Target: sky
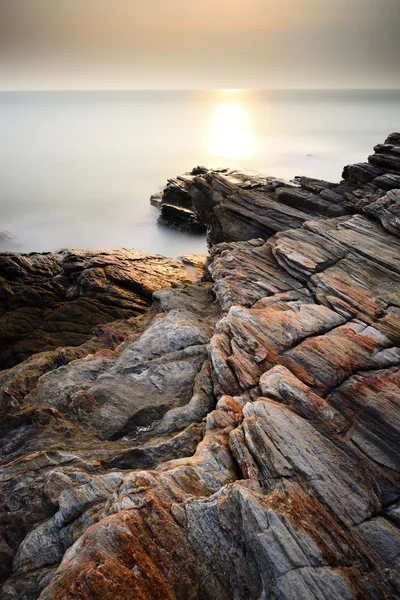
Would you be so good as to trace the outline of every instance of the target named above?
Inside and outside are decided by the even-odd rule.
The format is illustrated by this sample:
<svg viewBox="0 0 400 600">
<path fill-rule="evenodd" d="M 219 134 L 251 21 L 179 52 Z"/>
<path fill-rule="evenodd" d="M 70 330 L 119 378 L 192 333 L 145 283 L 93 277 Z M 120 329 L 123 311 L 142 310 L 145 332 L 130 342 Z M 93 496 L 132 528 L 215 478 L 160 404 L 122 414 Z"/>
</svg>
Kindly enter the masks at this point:
<svg viewBox="0 0 400 600">
<path fill-rule="evenodd" d="M 80 0 L 0 0 L 0 90 L 91 89 L 313 88 L 400 88 L 400 0 Z"/>
</svg>

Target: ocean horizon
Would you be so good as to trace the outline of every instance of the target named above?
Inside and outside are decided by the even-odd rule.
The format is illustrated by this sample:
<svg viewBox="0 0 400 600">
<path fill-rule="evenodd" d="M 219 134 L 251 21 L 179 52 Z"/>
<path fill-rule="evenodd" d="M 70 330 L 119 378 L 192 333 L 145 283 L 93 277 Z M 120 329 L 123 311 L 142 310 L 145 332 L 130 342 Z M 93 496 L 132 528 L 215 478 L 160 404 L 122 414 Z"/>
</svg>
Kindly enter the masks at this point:
<svg viewBox="0 0 400 600">
<path fill-rule="evenodd" d="M 149 198 L 166 184 L 166 180 L 198 166 L 244 168 L 287 179 L 303 175 L 339 182 L 344 164 L 365 161 L 375 145 L 400 126 L 400 90 L 295 90 L 128 90 L 0 91 L 0 231 L 8 231 L 14 237 L 3 239 L 1 249 L 26 252 L 55 250 L 65 247 L 133 247 L 147 252 L 174 255 L 206 251 L 205 237 L 182 234 L 157 226 L 157 209 L 149 205 Z"/>
</svg>

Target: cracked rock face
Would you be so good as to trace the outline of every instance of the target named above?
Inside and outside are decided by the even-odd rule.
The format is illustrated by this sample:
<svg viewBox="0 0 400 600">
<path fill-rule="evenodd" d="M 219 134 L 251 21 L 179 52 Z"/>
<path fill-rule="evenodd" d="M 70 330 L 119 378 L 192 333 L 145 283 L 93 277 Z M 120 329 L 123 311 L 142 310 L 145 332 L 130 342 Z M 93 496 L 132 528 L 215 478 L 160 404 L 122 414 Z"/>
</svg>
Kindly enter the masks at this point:
<svg viewBox="0 0 400 600">
<path fill-rule="evenodd" d="M 9 324 L 13 293 L 24 312 L 29 305 L 28 285 L 44 298 L 37 324 L 37 348 L 18 362 L 16 349 L 12 366 L 0 372 L 1 426 L 0 462 L 2 600 L 166 600 L 300 600 L 388 600 L 400 597 L 400 318 L 400 251 L 396 206 L 399 135 L 394 133 L 367 163 L 345 168 L 346 180 L 338 185 L 302 177 L 291 187 L 275 179 L 197 168 L 192 175 L 172 180 L 167 192 L 168 203 L 178 202 L 182 191 L 185 211 L 196 201 L 207 217 L 211 247 L 205 277 L 190 284 L 181 263 L 147 257 L 135 262 L 134 251 L 23 256 L 6 254 L 0 257 L 9 267 L 3 270 L 6 309 L 1 320 Z M 93 303 L 96 328 L 88 333 L 86 316 L 74 319 L 77 342 L 40 346 L 57 302 L 62 308 L 76 300 Z M 154 292 L 152 307 L 140 317 L 150 292 Z M 104 305 L 109 312 L 103 324 L 98 316 Z M 19 343 L 19 328 L 9 344 Z M 80 264 L 76 278 L 71 262 Z"/>
</svg>

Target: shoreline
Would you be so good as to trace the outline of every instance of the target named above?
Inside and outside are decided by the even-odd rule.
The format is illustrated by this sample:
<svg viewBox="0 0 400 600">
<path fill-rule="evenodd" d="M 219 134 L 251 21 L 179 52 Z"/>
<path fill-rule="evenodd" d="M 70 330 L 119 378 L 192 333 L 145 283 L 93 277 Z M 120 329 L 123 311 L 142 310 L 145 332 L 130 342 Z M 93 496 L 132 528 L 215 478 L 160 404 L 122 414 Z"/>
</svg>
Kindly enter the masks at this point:
<svg viewBox="0 0 400 600">
<path fill-rule="evenodd" d="M 0 253 L 1 298 L 0 445 L 3 545 L 0 572 L 4 600 L 98 600 L 127 598 L 193 600 L 255 600 L 260 597 L 388 600 L 400 593 L 397 562 L 400 550 L 399 496 L 400 396 L 400 133 L 377 145 L 368 162 L 346 166 L 340 184 L 304 177 L 291 182 L 237 170 L 214 170 L 201 167 L 169 181 L 159 200 L 161 221 L 172 227 L 207 229 L 209 255 L 174 260 L 129 249 L 101 250 L 65 250 L 61 253 Z"/>
</svg>

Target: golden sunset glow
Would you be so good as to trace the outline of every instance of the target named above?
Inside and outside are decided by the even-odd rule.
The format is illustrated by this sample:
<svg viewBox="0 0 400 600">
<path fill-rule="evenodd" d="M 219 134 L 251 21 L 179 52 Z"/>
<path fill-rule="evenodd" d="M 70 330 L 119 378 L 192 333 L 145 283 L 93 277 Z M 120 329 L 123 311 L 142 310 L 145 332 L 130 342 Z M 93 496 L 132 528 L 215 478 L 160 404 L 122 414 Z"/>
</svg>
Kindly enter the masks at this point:
<svg viewBox="0 0 400 600">
<path fill-rule="evenodd" d="M 211 155 L 215 157 L 230 158 L 243 158 L 253 155 L 256 149 L 256 140 L 252 132 L 248 111 L 244 103 L 235 98 L 235 100 L 231 99 L 220 102 L 214 110 L 210 125 L 210 129 L 207 141 L 207 147 Z M 234 90 L 230 90 L 226 92 L 229 97 L 235 96 Z"/>
</svg>

